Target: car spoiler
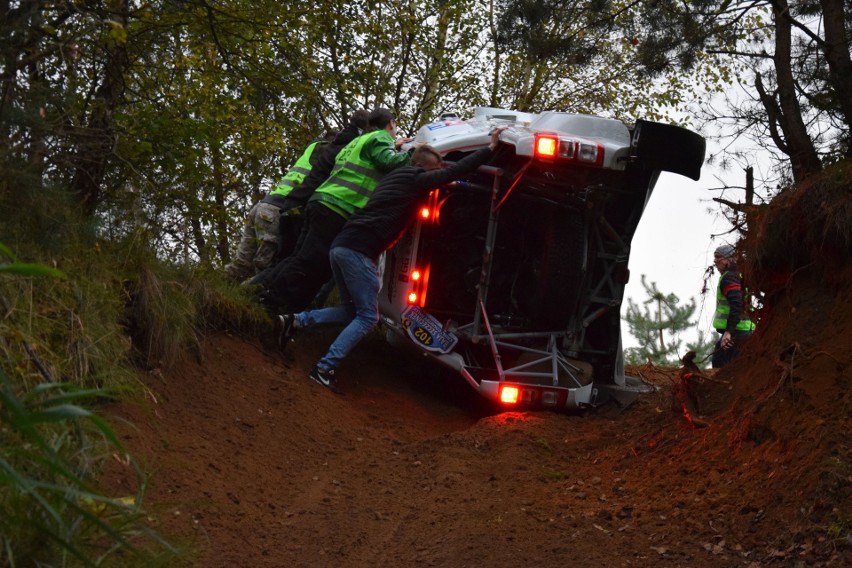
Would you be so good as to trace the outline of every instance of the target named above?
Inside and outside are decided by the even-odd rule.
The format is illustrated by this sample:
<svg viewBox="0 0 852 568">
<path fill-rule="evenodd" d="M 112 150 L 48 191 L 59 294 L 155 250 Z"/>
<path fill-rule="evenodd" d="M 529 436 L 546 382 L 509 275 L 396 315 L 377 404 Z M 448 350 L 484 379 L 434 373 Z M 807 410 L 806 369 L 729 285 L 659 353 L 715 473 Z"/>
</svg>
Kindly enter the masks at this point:
<svg viewBox="0 0 852 568">
<path fill-rule="evenodd" d="M 661 170 L 679 174 L 694 180 L 699 180 L 701 168 L 704 162 L 706 143 L 703 137 L 696 133 L 677 126 L 642 120 L 637 120 L 632 135 L 630 156 L 648 170 Z"/>
</svg>

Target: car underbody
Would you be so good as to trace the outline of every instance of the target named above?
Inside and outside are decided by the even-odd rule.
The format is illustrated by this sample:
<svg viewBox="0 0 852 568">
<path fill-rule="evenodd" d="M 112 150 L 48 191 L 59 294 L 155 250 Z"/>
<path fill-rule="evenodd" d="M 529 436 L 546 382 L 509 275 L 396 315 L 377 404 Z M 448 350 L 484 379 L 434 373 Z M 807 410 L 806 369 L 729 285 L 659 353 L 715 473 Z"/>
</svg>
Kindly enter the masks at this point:
<svg viewBox="0 0 852 568">
<path fill-rule="evenodd" d="M 465 179 L 433 191 L 417 222 L 388 253 L 380 309 L 389 337 L 399 339 L 460 373 L 482 396 L 516 406 L 568 409 L 597 405 L 611 399 L 627 405 L 649 387 L 624 374 L 621 335 L 620 308 L 629 273 L 630 242 L 662 168 L 697 177 L 704 154 L 704 141 L 696 134 L 674 126 L 643 122 L 619 132 L 614 121 L 553 112 L 541 117 L 522 115 L 523 123 L 510 111 L 492 112 L 468 122 L 456 121 L 444 128 L 424 127 L 416 140 L 433 144 L 450 162 L 487 143 L 488 131 L 497 126 L 508 126 L 492 162 Z M 662 153 L 682 152 L 689 143 L 688 162 L 667 163 Z M 615 135 L 596 140 L 588 135 L 589 129 Z M 538 151 L 552 141 L 556 156 Z M 580 120 L 580 136 L 569 130 Z M 654 149 L 641 145 L 645 139 L 655 141 Z M 454 127 L 465 132 L 448 137 Z M 587 160 L 577 159 L 586 150 Z"/>
</svg>

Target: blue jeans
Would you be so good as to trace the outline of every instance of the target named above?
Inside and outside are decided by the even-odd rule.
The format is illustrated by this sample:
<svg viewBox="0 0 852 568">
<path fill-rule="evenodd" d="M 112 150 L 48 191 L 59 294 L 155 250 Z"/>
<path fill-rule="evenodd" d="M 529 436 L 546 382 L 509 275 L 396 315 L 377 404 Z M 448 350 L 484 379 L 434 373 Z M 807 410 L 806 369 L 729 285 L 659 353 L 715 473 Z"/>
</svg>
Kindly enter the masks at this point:
<svg viewBox="0 0 852 568">
<path fill-rule="evenodd" d="M 340 362 L 369 332 L 379 322 L 378 303 L 378 296 L 380 288 L 380 280 L 377 266 L 373 260 L 358 252 L 344 247 L 336 247 L 331 249 L 329 256 L 333 276 L 339 292 L 341 302 L 339 306 L 306 311 L 296 314 L 297 327 L 301 328 L 314 325 L 331 324 L 347 324 L 317 364 L 321 370 L 335 370 Z"/>
</svg>

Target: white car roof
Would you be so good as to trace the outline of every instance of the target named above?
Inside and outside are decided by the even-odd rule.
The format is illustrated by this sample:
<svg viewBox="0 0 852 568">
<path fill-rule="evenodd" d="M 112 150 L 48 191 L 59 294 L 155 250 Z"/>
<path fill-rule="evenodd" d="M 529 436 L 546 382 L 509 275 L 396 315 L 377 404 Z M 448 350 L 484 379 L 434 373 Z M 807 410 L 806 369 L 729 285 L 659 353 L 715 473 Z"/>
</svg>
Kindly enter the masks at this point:
<svg viewBox="0 0 852 568">
<path fill-rule="evenodd" d="M 587 115 L 549 111 L 537 114 L 490 107 L 480 107 L 474 110 L 474 117 L 469 120 L 451 118 L 434 122 L 421 127 L 413 142 L 428 144 L 443 154 L 458 151 L 470 151 L 489 145 L 491 131 L 495 127 L 508 127 L 500 136 L 501 141 L 514 146 L 517 155 L 533 157 L 535 136 L 539 133 L 549 133 L 581 142 L 602 145 L 604 149 L 604 168 L 622 170 L 630 147 L 630 133 L 625 124 L 617 120 Z"/>
</svg>

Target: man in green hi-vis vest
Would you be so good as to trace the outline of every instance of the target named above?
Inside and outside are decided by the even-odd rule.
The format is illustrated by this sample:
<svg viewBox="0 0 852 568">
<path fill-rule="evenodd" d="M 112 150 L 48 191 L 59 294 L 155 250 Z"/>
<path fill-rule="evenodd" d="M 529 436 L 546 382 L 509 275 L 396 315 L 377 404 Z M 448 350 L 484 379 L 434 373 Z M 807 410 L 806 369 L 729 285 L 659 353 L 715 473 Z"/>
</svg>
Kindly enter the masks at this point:
<svg viewBox="0 0 852 568">
<path fill-rule="evenodd" d="M 735 250 L 733 246 L 725 244 L 718 247 L 714 253 L 714 264 L 721 275 L 717 287 L 717 302 L 713 322 L 713 326 L 721 335 L 715 346 L 711 361 L 713 368 L 720 368 L 726 365 L 737 356 L 742 345 L 754 331 L 755 325 L 745 314 L 745 295 L 741 277 L 737 270 Z"/>
<path fill-rule="evenodd" d="M 300 311 L 308 306 L 324 283 L 331 279 L 331 270 L 328 256 L 331 242 L 353 212 L 364 206 L 381 179 L 386 173 L 409 163 L 409 154 L 398 149 L 407 139 L 395 139 L 396 123 L 393 114 L 387 109 L 380 108 L 371 112 L 369 120 L 370 131 L 355 139 L 339 152 L 329 178 L 317 188 L 306 206 L 303 227 L 294 253 L 264 274 L 264 278 L 256 282 L 261 285 L 260 298 L 267 307 L 278 313 Z"/>
<path fill-rule="evenodd" d="M 319 159 L 327 143 L 336 136 L 337 131 L 330 131 L 321 139 L 315 140 L 305 150 L 275 188 L 267 195 L 252 206 L 246 218 L 238 247 L 234 257 L 230 263 L 225 266 L 226 273 L 231 280 L 241 282 L 268 268 L 291 251 L 283 250 L 280 235 L 280 219 L 283 214 L 298 205 L 287 198 L 291 191 L 300 185 Z M 288 246 L 291 250 L 296 241 L 292 239 Z"/>
</svg>

